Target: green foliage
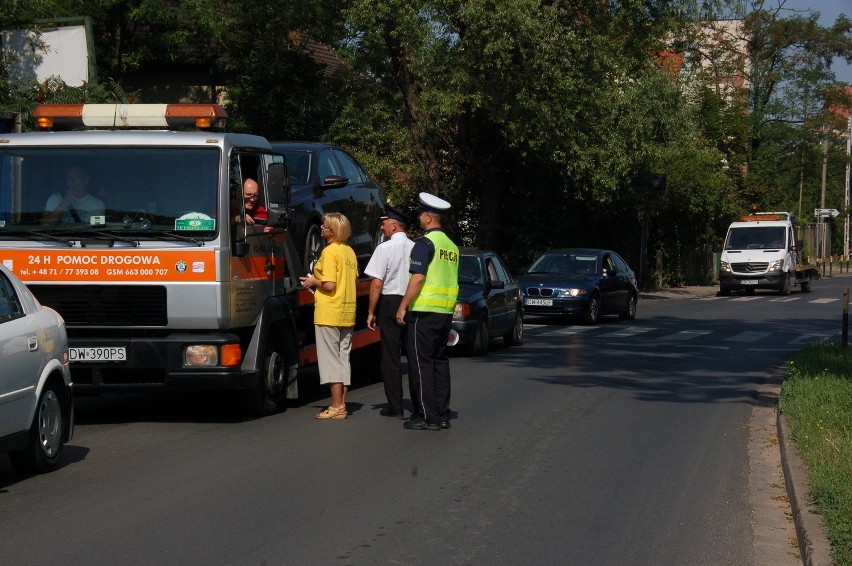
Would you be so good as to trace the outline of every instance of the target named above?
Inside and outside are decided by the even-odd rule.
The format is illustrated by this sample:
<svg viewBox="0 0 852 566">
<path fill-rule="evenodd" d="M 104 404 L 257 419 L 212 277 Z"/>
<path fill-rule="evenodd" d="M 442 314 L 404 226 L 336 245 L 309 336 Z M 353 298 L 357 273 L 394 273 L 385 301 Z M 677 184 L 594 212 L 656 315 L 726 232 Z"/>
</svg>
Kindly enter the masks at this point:
<svg viewBox="0 0 852 566">
<path fill-rule="evenodd" d="M 838 566 L 852 566 L 852 468 L 849 464 L 852 460 L 852 352 L 835 344 L 817 344 L 808 346 L 791 364 L 782 389 L 780 405 L 790 424 L 791 430 L 807 468 L 811 494 L 822 517 L 832 545 L 832 557 Z"/>
</svg>

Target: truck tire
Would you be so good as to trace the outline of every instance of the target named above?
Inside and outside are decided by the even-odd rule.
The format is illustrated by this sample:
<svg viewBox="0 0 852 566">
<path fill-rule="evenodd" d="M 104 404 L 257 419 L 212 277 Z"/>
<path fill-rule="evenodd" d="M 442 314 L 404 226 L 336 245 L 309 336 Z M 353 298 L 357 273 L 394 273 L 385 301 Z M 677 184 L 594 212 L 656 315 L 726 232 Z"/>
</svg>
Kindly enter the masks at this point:
<svg viewBox="0 0 852 566">
<path fill-rule="evenodd" d="M 806 293 L 810 293 L 811 290 L 810 285 L 810 280 L 805 280 L 800 283 L 801 292 Z"/>
<path fill-rule="evenodd" d="M 254 388 L 242 391 L 240 400 L 243 410 L 247 415 L 257 417 L 267 416 L 286 409 L 286 390 L 291 362 L 287 358 L 285 349 L 268 343 L 264 359 L 264 365 L 257 384 Z"/>
<path fill-rule="evenodd" d="M 783 282 L 779 290 L 779 294 L 783 296 L 790 296 L 790 275 L 789 273 L 784 276 Z"/>
</svg>

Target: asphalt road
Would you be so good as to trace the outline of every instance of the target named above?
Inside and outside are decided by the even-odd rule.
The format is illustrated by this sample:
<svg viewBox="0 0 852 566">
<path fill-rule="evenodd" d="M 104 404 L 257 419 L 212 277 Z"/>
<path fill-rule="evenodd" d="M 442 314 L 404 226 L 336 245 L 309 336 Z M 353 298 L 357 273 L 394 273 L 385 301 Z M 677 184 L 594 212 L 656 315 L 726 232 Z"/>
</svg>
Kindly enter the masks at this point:
<svg viewBox="0 0 852 566">
<path fill-rule="evenodd" d="M 768 376 L 807 342 L 836 338 L 840 331 L 843 285 L 852 280 L 838 277 L 815 283 L 811 294 L 716 297 L 642 298 L 635 322 L 606 319 L 594 328 L 528 318 L 526 344 L 504 349 L 497 340 L 489 358 L 453 358 L 453 429 L 437 432 L 402 430 L 401 421 L 377 416 L 385 398 L 377 382 L 349 392 L 350 419 L 343 421 L 316 421 L 312 415 L 328 401 L 315 386 L 306 392 L 306 402 L 276 416 L 243 421 L 225 395 L 109 397 L 79 400 L 77 431 L 59 470 L 39 477 L 20 477 L 0 455 L 0 564 L 485 564 L 680 565 L 756 564 L 749 489 L 748 422 L 754 406 L 772 406 L 777 399 L 762 392 Z"/>
</svg>

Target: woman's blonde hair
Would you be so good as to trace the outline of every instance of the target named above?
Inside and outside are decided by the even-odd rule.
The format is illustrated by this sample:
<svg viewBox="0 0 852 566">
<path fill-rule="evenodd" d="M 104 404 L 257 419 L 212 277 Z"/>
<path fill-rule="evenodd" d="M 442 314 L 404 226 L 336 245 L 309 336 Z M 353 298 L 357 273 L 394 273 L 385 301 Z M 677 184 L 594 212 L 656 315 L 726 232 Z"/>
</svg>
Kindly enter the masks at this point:
<svg viewBox="0 0 852 566">
<path fill-rule="evenodd" d="M 350 236 L 352 231 L 350 222 L 346 216 L 340 213 L 334 212 L 324 214 L 323 218 L 323 222 L 333 234 L 333 241 L 345 243 Z"/>
</svg>

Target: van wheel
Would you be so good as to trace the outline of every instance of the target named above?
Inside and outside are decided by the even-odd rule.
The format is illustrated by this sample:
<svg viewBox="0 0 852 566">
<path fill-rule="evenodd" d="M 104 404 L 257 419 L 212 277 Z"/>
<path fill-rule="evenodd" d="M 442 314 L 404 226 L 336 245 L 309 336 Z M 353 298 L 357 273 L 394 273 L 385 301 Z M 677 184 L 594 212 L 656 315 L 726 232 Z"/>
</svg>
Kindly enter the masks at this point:
<svg viewBox="0 0 852 566">
<path fill-rule="evenodd" d="M 50 471 L 56 467 L 59 461 L 63 446 L 62 441 L 64 433 L 63 406 L 60 398 L 61 392 L 53 381 L 52 382 L 45 386 L 37 405 L 35 414 L 29 432 L 29 440 L 27 448 L 9 454 L 12 465 L 19 471 L 23 473 L 44 473 Z"/>
<path fill-rule="evenodd" d="M 727 297 L 731 295 L 731 288 L 727 287 L 720 287 L 720 295 L 724 297 Z"/>
<path fill-rule="evenodd" d="M 289 373 L 289 365 L 285 355 L 269 344 L 266 354 L 263 370 L 255 387 L 241 392 L 240 401 L 244 412 L 251 416 L 260 417 L 270 415 L 286 408 L 286 390 Z"/>
<path fill-rule="evenodd" d="M 325 243 L 321 235 L 320 227 L 313 223 L 309 228 L 306 235 L 305 251 L 303 261 L 303 266 L 307 273 L 312 273 L 315 264 L 319 258 Z"/>
<path fill-rule="evenodd" d="M 784 278 L 783 283 L 779 290 L 779 294 L 783 296 L 790 296 L 790 276 L 788 273 Z"/>
</svg>

